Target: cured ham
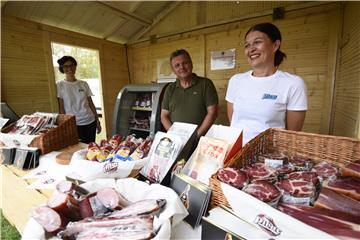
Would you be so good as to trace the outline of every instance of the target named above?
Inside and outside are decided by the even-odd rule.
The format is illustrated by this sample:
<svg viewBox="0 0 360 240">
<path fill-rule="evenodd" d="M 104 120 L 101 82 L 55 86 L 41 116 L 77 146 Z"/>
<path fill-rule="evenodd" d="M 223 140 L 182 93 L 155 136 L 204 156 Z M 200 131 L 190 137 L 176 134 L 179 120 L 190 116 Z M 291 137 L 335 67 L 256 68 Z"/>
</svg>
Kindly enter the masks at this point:
<svg viewBox="0 0 360 240">
<path fill-rule="evenodd" d="M 241 170 L 239 170 L 232 168 L 226 167 L 228 168 L 225 168 L 219 169 L 218 174 L 217 176 L 219 180 L 232 186 L 236 188 L 242 189 L 249 181 L 249 178 L 246 172 Z"/>
<path fill-rule="evenodd" d="M 52 196 L 48 199 L 47 205 L 54 210 L 59 213 L 65 216 L 71 221 L 77 221 L 82 219 L 80 213 L 78 201 L 70 195 L 69 194 L 59 193 L 61 194 L 56 194 Z"/>
<path fill-rule="evenodd" d="M 124 197 L 123 195 L 118 192 L 113 188 L 111 188 L 107 187 L 99 190 L 96 195 L 98 199 L 105 207 L 110 209 L 113 210 L 119 210 L 123 208 L 132 204 L 132 202 L 131 202 Z"/>
<path fill-rule="evenodd" d="M 264 202 L 270 202 L 278 198 L 281 194 L 279 190 L 272 184 L 264 180 L 258 180 L 248 185 L 244 188 L 244 192 L 245 192 L 255 197 Z"/>
<path fill-rule="evenodd" d="M 342 176 L 346 176 L 359 178 L 360 180 L 360 160 L 358 160 L 347 164 L 346 166 L 341 169 L 341 172 Z"/>
<path fill-rule="evenodd" d="M 262 154 L 258 156 L 258 161 L 264 163 L 268 166 L 276 168 L 277 167 L 284 165 L 288 163 L 288 157 L 285 155 L 281 153 L 268 153 L 266 154 Z"/>
<path fill-rule="evenodd" d="M 324 180 L 327 179 L 335 179 L 339 174 L 339 169 L 336 167 L 324 161 L 323 162 L 316 164 L 311 171 L 316 172 L 316 174 Z"/>
<path fill-rule="evenodd" d="M 287 193 L 294 197 L 314 197 L 316 192 L 316 189 L 313 183 L 309 181 L 298 179 L 284 179 L 276 184 L 276 186 L 283 190 Z"/>
<path fill-rule="evenodd" d="M 317 173 L 308 171 L 296 171 L 298 172 L 293 172 L 289 174 L 288 174 L 286 178 L 292 180 L 302 180 L 310 182 L 316 187 L 320 187 L 319 183 L 320 185 L 319 179 L 317 175 Z"/>
<path fill-rule="evenodd" d="M 95 216 L 99 216 L 109 211 L 99 200 L 96 195 L 97 194 L 96 192 L 88 195 L 83 199 L 79 202 L 80 212 L 82 218 L 86 218 Z"/>
<path fill-rule="evenodd" d="M 360 179 L 355 178 L 351 177 L 346 177 L 342 178 L 337 178 L 339 179 L 325 181 L 323 184 L 323 187 L 330 189 L 341 194 L 343 194 L 359 201 L 360 201 Z"/>
<path fill-rule="evenodd" d="M 119 231 L 125 232 L 126 230 L 133 231 L 153 231 L 153 215 L 144 215 L 142 216 L 133 216 L 125 218 L 120 219 L 111 217 L 112 218 L 107 218 L 99 219 L 91 218 L 85 219 L 81 221 L 75 222 L 70 222 L 67 226 L 65 230 L 61 234 L 61 238 L 72 236 L 89 229 L 96 228 L 96 229 L 101 228 L 117 227 Z"/>
<path fill-rule="evenodd" d="M 78 234 L 76 238 L 78 240 L 91 240 L 116 239 L 137 240 L 145 240 L 150 239 L 154 236 L 153 232 L 148 230 L 146 231 L 121 231 L 116 225 L 115 227 L 97 228 L 92 228 Z"/>
<path fill-rule="evenodd" d="M 289 163 L 294 166 L 297 171 L 308 171 L 312 168 L 313 164 L 312 160 L 310 158 L 302 156 L 296 155 L 289 158 Z"/>
<path fill-rule="evenodd" d="M 307 206 L 297 205 L 279 204 L 278 207 L 279 210 L 307 224 L 341 239 L 360 239 L 360 230 L 359 226 L 360 222 L 360 218 L 341 212 L 332 210 L 317 208 Z"/>
<path fill-rule="evenodd" d="M 151 214 L 155 214 L 166 204 L 166 200 L 164 199 L 148 199 L 144 200 L 138 201 L 120 210 L 112 212 L 108 217 L 117 218 L 123 218 L 129 216 L 138 215 Z"/>
<path fill-rule="evenodd" d="M 244 168 L 244 171 L 246 171 L 251 181 L 258 180 L 265 180 L 272 181 L 276 180 L 277 175 L 276 174 L 276 170 L 273 168 L 268 166 L 263 163 L 254 163 L 256 164 L 252 164 Z"/>
<path fill-rule="evenodd" d="M 42 206 L 36 208 L 31 211 L 30 215 L 43 227 L 46 232 L 52 234 L 50 235 L 54 235 L 57 233 L 61 230 L 65 229 L 66 225 L 68 224 L 69 220 L 54 210 L 46 206 Z"/>
<path fill-rule="evenodd" d="M 315 203 L 315 207 L 324 208 L 332 210 L 334 210 L 342 212 L 356 216 L 360 219 L 360 202 L 344 195 L 340 194 L 337 193 L 331 190 L 323 187 L 318 198 Z"/>
<path fill-rule="evenodd" d="M 64 180 L 60 182 L 56 185 L 57 192 L 58 190 L 61 194 L 62 193 L 70 194 L 76 198 L 79 198 L 88 194 L 89 194 L 89 191 L 88 191 L 84 188 L 76 184 L 69 181 Z"/>
</svg>

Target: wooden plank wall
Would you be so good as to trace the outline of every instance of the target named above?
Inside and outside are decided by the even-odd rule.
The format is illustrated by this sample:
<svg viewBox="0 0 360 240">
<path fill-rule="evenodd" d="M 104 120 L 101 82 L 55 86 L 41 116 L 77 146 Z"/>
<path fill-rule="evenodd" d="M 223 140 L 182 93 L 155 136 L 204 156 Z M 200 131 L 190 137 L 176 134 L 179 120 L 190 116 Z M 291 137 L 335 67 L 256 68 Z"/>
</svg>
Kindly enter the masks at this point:
<svg viewBox="0 0 360 240">
<path fill-rule="evenodd" d="M 319 133 L 328 133 L 331 104 L 331 89 L 335 64 L 333 60 L 337 44 L 336 33 L 339 27 L 333 22 L 339 19 L 339 4 L 326 4 L 302 9 L 286 11 L 285 18 L 274 22 L 281 30 L 283 37 L 282 49 L 288 56 L 280 69 L 297 74 L 304 78 L 308 88 L 309 107 L 303 131 Z M 264 16 L 252 17 L 226 24 L 159 38 L 153 44 L 149 41 L 130 45 L 128 58 L 130 63 L 131 81 L 139 84 L 156 80 L 156 65 L 149 63 L 155 63 L 157 57 L 168 57 L 173 50 L 181 48 L 187 48 L 193 57 L 194 67 L 194 72 L 207 77 L 213 80 L 218 91 L 220 102 L 220 113 L 216 123 L 223 124 L 228 124 L 226 113 L 226 105 L 225 96 L 228 79 L 236 73 L 245 71 L 249 69 L 243 53 L 243 43 L 244 35 L 248 28 L 254 24 L 267 21 L 273 22 L 270 14 L 264 14 Z M 210 52 L 222 50 L 236 48 L 236 69 L 210 71 Z M 179 22 L 186 20 L 177 16 L 177 12 L 170 17 L 174 21 L 179 17 Z M 199 58 L 202 54 L 204 54 L 204 58 Z M 176 21 L 171 24 L 176 26 Z M 166 31 L 163 26 L 162 32 Z"/>
<path fill-rule="evenodd" d="M 360 20 L 360 3 L 350 2 L 345 5 L 344 11 L 343 30 L 340 46 L 337 74 L 335 86 L 336 87 L 335 96 L 334 113 L 332 131 L 333 135 L 342 135 L 360 138 Z"/>
<path fill-rule="evenodd" d="M 94 49 L 99 51 L 101 75 L 104 112 L 108 135 L 110 135 L 111 129 L 112 114 L 116 98 L 118 93 L 123 86 L 129 83 L 129 78 L 126 55 L 126 48 L 122 45 L 76 33 L 28 21 L 13 17 L 2 15 L 1 54 L 2 67 L 1 76 L 1 100 L 8 102 L 18 115 L 28 114 L 36 111 L 53 112 L 57 111 L 56 89 L 52 64 L 51 49 L 50 45 L 52 41 L 81 47 Z"/>
</svg>

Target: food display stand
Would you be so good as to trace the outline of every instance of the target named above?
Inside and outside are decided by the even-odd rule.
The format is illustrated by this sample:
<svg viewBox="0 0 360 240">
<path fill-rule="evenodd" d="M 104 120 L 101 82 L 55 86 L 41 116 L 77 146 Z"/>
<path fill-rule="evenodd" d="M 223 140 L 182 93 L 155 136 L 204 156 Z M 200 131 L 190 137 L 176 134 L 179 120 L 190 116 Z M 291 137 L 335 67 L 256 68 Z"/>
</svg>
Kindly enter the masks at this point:
<svg viewBox="0 0 360 240">
<path fill-rule="evenodd" d="M 134 134 L 138 137 L 154 136 L 157 131 L 162 130 L 162 127 L 160 119 L 161 103 L 164 91 L 167 85 L 166 83 L 158 83 L 154 84 L 134 84 L 126 85 L 118 94 L 115 105 L 113 114 L 112 131 L 112 135 L 119 134 L 126 136 L 130 134 Z"/>
</svg>

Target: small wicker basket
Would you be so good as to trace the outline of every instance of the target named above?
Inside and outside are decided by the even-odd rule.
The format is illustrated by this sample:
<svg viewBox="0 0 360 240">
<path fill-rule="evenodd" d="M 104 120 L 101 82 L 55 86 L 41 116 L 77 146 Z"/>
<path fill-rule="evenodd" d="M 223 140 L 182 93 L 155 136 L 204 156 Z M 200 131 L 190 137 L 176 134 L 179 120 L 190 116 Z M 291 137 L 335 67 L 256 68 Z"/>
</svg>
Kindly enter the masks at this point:
<svg viewBox="0 0 360 240">
<path fill-rule="evenodd" d="M 62 114 L 59 114 L 57 118 L 56 123 L 57 127 L 49 130 L 45 133 L 40 135 L 32 140 L 32 142 L 28 145 L 31 147 L 35 147 L 40 149 L 42 155 L 53 151 L 59 150 L 68 146 L 73 145 L 78 143 L 78 136 L 75 118 L 75 116 Z M 8 133 L 16 123 L 14 123 L 1 130 L 4 133 Z"/>
<path fill-rule="evenodd" d="M 275 152 L 277 151 L 285 153 L 290 156 L 293 155 L 299 155 L 311 158 L 316 163 L 320 162 L 324 160 L 338 167 L 342 167 L 348 163 L 360 159 L 360 140 L 351 138 L 325 135 L 299 132 L 281 129 L 276 129 L 270 128 L 260 134 L 250 141 L 231 159 L 229 161 L 226 167 L 231 167 L 239 169 L 253 162 L 256 162 L 259 154 Z M 217 172 L 209 179 L 212 192 L 212 194 L 210 207 L 212 208 L 221 205 L 231 208 L 222 191 L 220 182 L 217 178 Z"/>
</svg>

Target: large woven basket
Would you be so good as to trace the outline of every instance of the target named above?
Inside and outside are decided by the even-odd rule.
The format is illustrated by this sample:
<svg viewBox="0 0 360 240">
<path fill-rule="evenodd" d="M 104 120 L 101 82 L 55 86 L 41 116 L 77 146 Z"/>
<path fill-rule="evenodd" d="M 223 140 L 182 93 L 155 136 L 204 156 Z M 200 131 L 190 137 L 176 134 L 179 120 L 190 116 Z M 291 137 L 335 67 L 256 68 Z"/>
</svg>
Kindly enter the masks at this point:
<svg viewBox="0 0 360 240">
<path fill-rule="evenodd" d="M 256 162 L 259 154 L 265 153 L 269 153 L 277 151 L 285 153 L 290 156 L 293 155 L 299 155 L 309 157 L 316 163 L 320 162 L 324 160 L 336 166 L 341 167 L 352 161 L 360 160 L 360 140 L 346 137 L 342 137 L 299 132 L 281 129 L 273 129 L 271 128 L 261 133 L 249 142 L 231 159 L 229 161 L 226 167 L 231 167 L 239 169 L 252 162 Z M 212 194 L 210 207 L 212 208 L 221 205 L 230 206 L 221 189 L 221 185 L 216 172 L 210 179 L 210 186 L 213 190 Z"/>
<path fill-rule="evenodd" d="M 42 134 L 37 137 L 33 139 L 29 146 L 39 148 L 41 152 L 41 154 L 45 154 L 54 151 L 59 150 L 68 146 L 73 145 L 78 143 L 78 136 L 76 124 L 75 117 L 71 115 L 59 114 L 56 123 L 57 127 L 49 130 L 44 134 Z M 1 130 L 4 133 L 8 133 L 16 123 L 14 123 Z"/>
</svg>

